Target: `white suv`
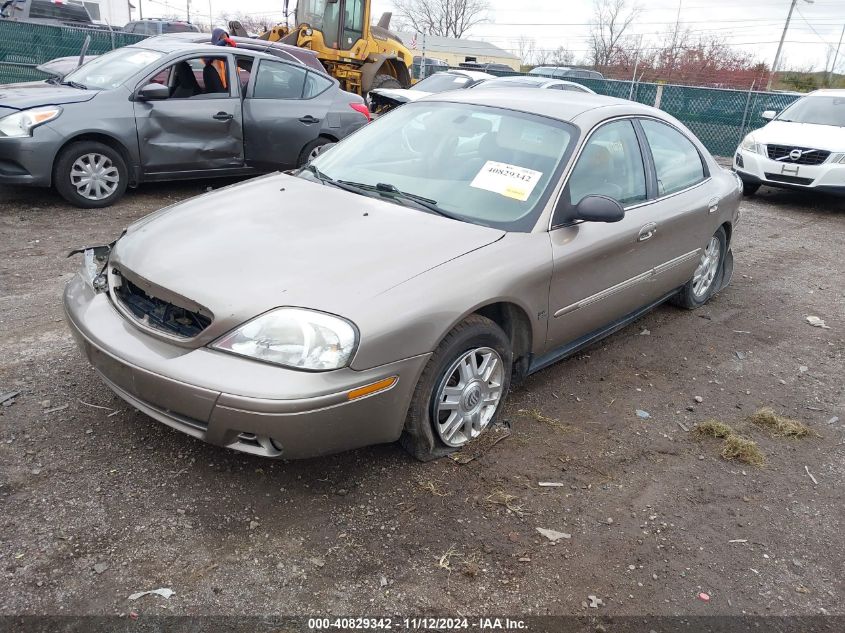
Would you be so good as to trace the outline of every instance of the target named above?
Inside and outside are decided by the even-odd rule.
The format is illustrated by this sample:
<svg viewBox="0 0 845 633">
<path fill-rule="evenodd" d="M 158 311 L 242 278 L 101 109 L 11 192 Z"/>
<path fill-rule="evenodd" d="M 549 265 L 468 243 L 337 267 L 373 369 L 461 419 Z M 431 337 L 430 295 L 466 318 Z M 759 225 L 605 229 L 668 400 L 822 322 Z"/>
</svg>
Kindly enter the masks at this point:
<svg viewBox="0 0 845 633">
<path fill-rule="evenodd" d="M 770 122 L 763 127 L 748 134 L 742 141 L 735 154 L 733 167 L 743 182 L 745 195 L 753 195 L 761 185 L 845 194 L 845 90 L 817 90 L 794 102 L 779 114 L 773 111 L 766 111 L 761 115 Z"/>
</svg>

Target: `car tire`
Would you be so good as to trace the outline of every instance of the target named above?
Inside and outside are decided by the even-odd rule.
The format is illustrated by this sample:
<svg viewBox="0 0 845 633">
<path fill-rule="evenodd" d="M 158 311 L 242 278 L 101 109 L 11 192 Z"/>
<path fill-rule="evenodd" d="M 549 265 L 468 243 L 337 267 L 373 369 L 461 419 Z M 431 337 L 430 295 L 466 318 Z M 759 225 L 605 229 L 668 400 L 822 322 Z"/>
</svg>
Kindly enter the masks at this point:
<svg viewBox="0 0 845 633">
<path fill-rule="evenodd" d="M 385 74 L 378 74 L 373 80 L 369 90 L 372 90 L 381 88 L 394 89 L 402 89 L 403 87 L 401 83 L 395 77 Z"/>
<path fill-rule="evenodd" d="M 727 241 L 724 228 L 720 227 L 712 237 L 703 250 L 701 257 L 692 278 L 672 297 L 671 301 L 674 305 L 687 309 L 695 309 L 705 304 L 715 293 L 718 289 L 722 274 L 727 250 Z"/>
<path fill-rule="evenodd" d="M 315 158 L 326 145 L 334 144 L 330 139 L 323 137 L 319 137 L 305 145 L 298 158 L 297 167 L 302 167 Z"/>
<path fill-rule="evenodd" d="M 457 450 L 494 424 L 510 385 L 513 356 L 509 338 L 496 323 L 481 315 L 471 315 L 455 327 L 440 343 L 426 365 L 419 379 L 411 401 L 400 443 L 413 456 L 422 462 L 437 459 Z M 458 427 L 449 435 L 450 425 Z M 470 380 L 464 380 L 466 375 L 472 376 Z"/>
<path fill-rule="evenodd" d="M 754 195 L 759 189 L 761 185 L 760 183 L 750 183 L 743 180 L 743 188 L 742 192 L 744 196 L 749 197 Z"/>
<path fill-rule="evenodd" d="M 72 205 L 82 208 L 103 208 L 111 205 L 124 195 L 128 182 L 128 171 L 125 161 L 119 152 L 105 144 L 94 141 L 80 141 L 67 146 L 59 155 L 54 165 L 53 184 L 58 193 Z M 86 192 L 86 178 L 90 184 Z"/>
</svg>

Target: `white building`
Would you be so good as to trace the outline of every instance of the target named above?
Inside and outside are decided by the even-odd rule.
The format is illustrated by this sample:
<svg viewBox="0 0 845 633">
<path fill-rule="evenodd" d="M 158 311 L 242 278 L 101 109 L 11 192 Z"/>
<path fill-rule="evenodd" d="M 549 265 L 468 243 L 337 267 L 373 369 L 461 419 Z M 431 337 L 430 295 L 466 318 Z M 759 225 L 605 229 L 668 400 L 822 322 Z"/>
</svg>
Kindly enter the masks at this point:
<svg viewBox="0 0 845 633">
<path fill-rule="evenodd" d="M 94 22 L 110 25 L 114 27 L 123 27 L 126 23 L 130 21 L 130 9 L 135 9 L 135 4 L 131 4 L 129 0 L 82 0 L 82 1 Z"/>
</svg>

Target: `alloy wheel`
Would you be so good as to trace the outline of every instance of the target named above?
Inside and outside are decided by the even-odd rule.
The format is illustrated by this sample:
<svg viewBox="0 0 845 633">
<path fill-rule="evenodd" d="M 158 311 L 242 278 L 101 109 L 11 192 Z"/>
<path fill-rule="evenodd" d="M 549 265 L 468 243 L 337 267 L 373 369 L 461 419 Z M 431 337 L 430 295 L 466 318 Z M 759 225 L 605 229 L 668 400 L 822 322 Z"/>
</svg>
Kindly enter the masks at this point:
<svg viewBox="0 0 845 633">
<path fill-rule="evenodd" d="M 713 236 L 704 251 L 694 274 L 692 288 L 694 296 L 699 300 L 703 299 L 710 290 L 714 282 L 718 270 L 721 257 L 721 244 L 717 236 Z"/>
<path fill-rule="evenodd" d="M 460 447 L 478 436 L 488 426 L 494 415 L 502 398 L 504 377 L 504 364 L 500 355 L 492 348 L 482 347 L 465 352 L 448 368 L 438 388 L 434 402 L 434 415 L 435 427 L 442 442 L 451 447 Z"/>
<path fill-rule="evenodd" d="M 89 153 L 78 157 L 71 166 L 70 175 L 70 180 L 78 195 L 86 199 L 98 201 L 107 198 L 115 193 L 118 187 L 120 178 L 118 169 L 106 155 L 95 153 Z"/>
</svg>

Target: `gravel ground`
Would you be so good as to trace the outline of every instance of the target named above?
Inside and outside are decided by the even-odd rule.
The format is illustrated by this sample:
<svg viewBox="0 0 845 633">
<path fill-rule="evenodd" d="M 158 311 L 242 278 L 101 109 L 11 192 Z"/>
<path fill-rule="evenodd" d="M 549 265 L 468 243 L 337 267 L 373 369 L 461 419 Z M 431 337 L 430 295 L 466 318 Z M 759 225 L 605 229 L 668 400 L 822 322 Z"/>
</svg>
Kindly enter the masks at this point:
<svg viewBox="0 0 845 633">
<path fill-rule="evenodd" d="M 505 414 L 515 433 L 470 463 L 414 461 L 393 444 L 325 458 L 289 463 L 259 459 L 203 444 L 137 413 L 103 387 L 77 351 L 62 318 L 60 292 L 79 262 L 64 256 L 74 246 L 111 241 L 126 224 L 161 206 L 203 192 L 206 182 L 144 186 L 113 208 L 97 211 L 71 209 L 50 192 L 0 187 L 0 392 L 20 390 L 11 406 L 0 406 L 0 559 L 2 567 L 0 614 L 320 614 L 583 614 L 642 615 L 751 614 L 845 614 L 843 520 L 845 373 L 845 202 L 765 189 L 745 204 L 735 240 L 736 272 L 732 285 L 697 313 L 664 307 L 574 358 L 534 375 L 511 395 Z M 694 424 L 718 418 L 758 444 L 766 458 L 762 468 L 723 459 L 720 440 L 695 438 Z M 764 405 L 806 423 L 818 435 L 802 439 L 775 438 L 746 419 Z M 130 593 L 169 586 L 176 595 L 128 601 Z M 538 526 L 571 534 L 553 543 L 537 532 Z M 810 327 L 807 315 L 823 317 L 831 329 Z M 587 606 L 588 594 L 603 601 L 597 608 Z"/>
</svg>

